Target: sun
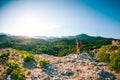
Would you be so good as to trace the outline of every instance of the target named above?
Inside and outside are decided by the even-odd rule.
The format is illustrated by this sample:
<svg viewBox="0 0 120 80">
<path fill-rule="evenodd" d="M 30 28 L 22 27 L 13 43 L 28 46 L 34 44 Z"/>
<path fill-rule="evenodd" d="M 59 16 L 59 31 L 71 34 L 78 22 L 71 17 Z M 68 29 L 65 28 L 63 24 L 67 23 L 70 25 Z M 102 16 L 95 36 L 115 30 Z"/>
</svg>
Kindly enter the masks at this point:
<svg viewBox="0 0 120 80">
<path fill-rule="evenodd" d="M 15 21 L 15 28 L 14 29 L 16 34 L 19 35 L 33 36 L 40 35 L 46 35 L 47 34 L 48 35 L 50 33 L 47 33 L 51 31 L 49 30 L 54 30 L 55 28 L 59 28 L 60 26 L 59 25 L 47 22 L 43 22 L 41 18 L 37 15 L 28 13 L 26 13 L 22 14 L 18 15 L 18 16 Z"/>
</svg>

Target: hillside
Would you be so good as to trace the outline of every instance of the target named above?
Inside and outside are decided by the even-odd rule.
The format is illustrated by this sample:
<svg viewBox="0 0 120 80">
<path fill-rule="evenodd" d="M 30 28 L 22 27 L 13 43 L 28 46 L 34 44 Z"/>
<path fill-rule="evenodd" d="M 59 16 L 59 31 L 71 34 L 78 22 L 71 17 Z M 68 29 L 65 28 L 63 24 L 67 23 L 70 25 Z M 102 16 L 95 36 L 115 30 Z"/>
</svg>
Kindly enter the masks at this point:
<svg viewBox="0 0 120 80">
<path fill-rule="evenodd" d="M 106 62 L 110 65 L 108 65 L 110 70 L 112 70 L 118 73 L 120 73 L 120 42 L 117 42 L 117 44 L 115 44 L 103 46 L 99 49 L 95 56 L 99 61 L 104 62 Z"/>
<path fill-rule="evenodd" d="M 0 79 L 5 80 L 10 79 L 29 80 L 67 80 L 71 79 L 78 80 L 115 80 L 115 78 L 116 78 L 114 74 L 108 71 L 108 70 L 104 67 L 108 65 L 107 64 L 102 62 L 98 62 L 98 60 L 94 58 L 92 58 L 87 54 L 89 53 L 84 53 L 79 55 L 71 54 L 68 55 L 63 57 L 58 57 L 52 56 L 45 54 L 35 54 L 35 55 L 30 52 L 25 51 L 21 51 L 9 48 L 7 49 L 1 49 L 0 52 L 0 57 L 1 55 L 7 58 L 0 58 L 1 62 L 5 61 L 4 63 L 0 63 Z M 3 54 L 9 53 L 9 55 L 5 55 Z"/>
<path fill-rule="evenodd" d="M 59 56 L 63 56 L 73 53 L 77 52 L 76 51 L 76 38 L 81 40 L 83 44 L 82 46 L 81 53 L 84 52 L 89 52 L 91 50 L 99 48 L 103 45 L 106 45 L 111 44 L 112 39 L 113 40 L 117 40 L 112 38 L 111 38 L 95 37 L 84 34 L 82 34 L 74 36 L 69 36 L 58 38 L 50 38 L 46 40 L 42 39 L 34 38 L 30 38 L 19 36 L 15 36 L 2 34 L 1 36 L 0 34 L 0 46 L 1 50 L 3 48 L 13 48 L 19 50 L 33 51 L 35 53 L 40 54 L 42 53 L 52 55 Z"/>
</svg>

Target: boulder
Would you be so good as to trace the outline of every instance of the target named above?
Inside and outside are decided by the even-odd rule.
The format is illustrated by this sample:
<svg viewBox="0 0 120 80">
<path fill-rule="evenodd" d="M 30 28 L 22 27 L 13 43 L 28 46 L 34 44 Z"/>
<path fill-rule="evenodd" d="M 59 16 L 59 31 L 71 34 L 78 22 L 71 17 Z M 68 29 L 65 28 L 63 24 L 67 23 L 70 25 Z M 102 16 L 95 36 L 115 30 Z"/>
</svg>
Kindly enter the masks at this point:
<svg viewBox="0 0 120 80">
<path fill-rule="evenodd" d="M 37 67 L 37 63 L 36 62 L 31 60 L 32 61 L 28 61 L 23 63 L 23 67 L 30 69 L 36 68 Z"/>
<path fill-rule="evenodd" d="M 88 59 L 87 53 L 82 54 L 78 55 L 78 59 Z"/>
<path fill-rule="evenodd" d="M 101 62 L 103 63 L 98 63 L 98 66 L 107 66 L 108 64 L 109 63 Z"/>
<path fill-rule="evenodd" d="M 72 70 L 70 69 L 67 69 L 63 70 L 64 71 L 60 74 L 67 76 L 72 76 L 74 74 Z"/>
<path fill-rule="evenodd" d="M 50 80 L 50 77 L 48 76 L 46 76 L 42 79 L 40 80 Z"/>
<path fill-rule="evenodd" d="M 56 76 L 55 77 L 54 75 L 53 80 L 62 80 L 60 77 Z"/>
</svg>

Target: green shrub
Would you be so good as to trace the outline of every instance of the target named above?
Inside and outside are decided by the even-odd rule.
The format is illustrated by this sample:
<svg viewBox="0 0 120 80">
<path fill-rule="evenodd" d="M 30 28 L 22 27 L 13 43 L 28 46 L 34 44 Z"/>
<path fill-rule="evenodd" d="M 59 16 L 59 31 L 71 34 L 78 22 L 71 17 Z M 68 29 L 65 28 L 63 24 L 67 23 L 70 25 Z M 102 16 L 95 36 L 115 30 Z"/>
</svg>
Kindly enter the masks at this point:
<svg viewBox="0 0 120 80">
<path fill-rule="evenodd" d="M 6 66 L 7 68 L 7 72 L 10 73 L 14 70 L 18 68 L 20 68 L 20 67 L 17 61 L 10 61 L 12 62 L 8 62 Z"/>
<path fill-rule="evenodd" d="M 19 50 L 17 51 L 21 54 L 26 54 L 24 55 L 30 54 L 34 54 L 34 53 L 30 51 L 20 50 Z"/>
<path fill-rule="evenodd" d="M 11 76 L 11 77 L 16 80 L 16 79 L 19 80 L 25 80 L 25 75 L 23 69 L 22 69 L 17 61 L 10 61 L 12 62 L 8 62 L 6 66 L 7 68 L 7 73 L 12 75 Z"/>
<path fill-rule="evenodd" d="M 113 70 L 117 72 L 120 72 L 120 47 L 118 46 L 114 46 L 109 45 L 105 46 L 102 46 L 99 50 L 97 54 L 98 55 L 97 58 L 102 62 L 109 62 L 109 67 L 112 71 Z"/>
<path fill-rule="evenodd" d="M 8 49 L 7 51 L 6 51 L 2 54 L 0 56 L 0 62 L 4 63 L 2 64 L 6 63 L 9 58 L 10 53 Z"/>
<path fill-rule="evenodd" d="M 110 47 L 108 46 L 102 46 L 99 50 L 97 54 L 97 57 L 99 61 L 104 62 L 110 62 L 110 54 L 105 52 L 107 51 L 106 50 Z"/>
<path fill-rule="evenodd" d="M 25 80 L 25 75 L 23 71 L 24 70 L 22 70 L 18 68 L 14 70 L 13 70 L 11 74 L 11 77 L 15 79 L 24 80 Z"/>
<path fill-rule="evenodd" d="M 115 70 L 116 72 L 120 72 L 120 52 L 112 54 L 110 58 L 111 62 L 110 61 L 109 67 L 111 70 Z"/>
<path fill-rule="evenodd" d="M 40 58 L 38 62 L 38 63 L 40 66 L 44 66 L 48 64 L 50 64 L 50 63 L 47 59 L 43 58 Z"/>
<path fill-rule="evenodd" d="M 29 54 L 25 56 L 24 59 L 25 62 L 33 60 L 34 62 L 35 59 L 33 55 L 34 54 Z"/>
<path fill-rule="evenodd" d="M 99 56 L 99 61 L 104 62 L 110 62 L 110 54 L 106 53 L 101 53 L 100 58 Z"/>
<path fill-rule="evenodd" d="M 118 50 L 119 47 L 117 46 L 111 46 L 110 49 L 110 51 Z"/>
</svg>

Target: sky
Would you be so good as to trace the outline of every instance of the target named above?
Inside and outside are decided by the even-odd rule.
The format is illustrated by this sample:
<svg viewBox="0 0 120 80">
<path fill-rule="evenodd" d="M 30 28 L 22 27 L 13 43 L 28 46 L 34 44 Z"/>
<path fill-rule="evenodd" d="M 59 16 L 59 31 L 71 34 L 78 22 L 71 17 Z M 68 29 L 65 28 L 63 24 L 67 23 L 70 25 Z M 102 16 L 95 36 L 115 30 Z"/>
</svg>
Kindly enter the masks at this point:
<svg viewBox="0 0 120 80">
<path fill-rule="evenodd" d="M 120 0 L 0 0 L 0 33 L 3 33 L 15 35 L 34 36 L 60 36 L 70 36 L 77 35 L 83 33 L 93 36 L 101 36 L 106 37 L 119 38 L 120 40 Z"/>
</svg>

